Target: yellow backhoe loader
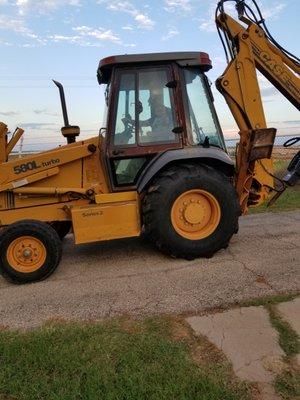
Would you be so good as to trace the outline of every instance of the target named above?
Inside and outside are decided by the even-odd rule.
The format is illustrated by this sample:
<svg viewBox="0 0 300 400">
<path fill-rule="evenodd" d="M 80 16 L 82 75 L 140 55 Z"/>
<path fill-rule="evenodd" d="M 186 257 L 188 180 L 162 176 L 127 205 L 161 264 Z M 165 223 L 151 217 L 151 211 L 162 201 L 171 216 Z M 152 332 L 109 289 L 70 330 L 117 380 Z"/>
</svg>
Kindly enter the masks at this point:
<svg viewBox="0 0 300 400">
<path fill-rule="evenodd" d="M 213 98 L 206 72 L 213 66 L 207 53 L 190 52 L 113 56 L 101 60 L 98 71 L 98 82 L 106 86 L 107 123 L 98 136 L 85 140 L 78 140 L 80 128 L 69 124 L 63 88 L 59 82 L 55 82 L 59 88 L 64 118 L 62 134 L 67 140 L 66 146 L 16 159 L 10 158 L 10 153 L 24 132 L 19 128 L 9 141 L 7 125 L 0 123 L 0 269 L 3 276 L 15 283 L 33 282 L 48 277 L 58 266 L 62 252 L 62 239 L 69 231 L 73 232 L 76 244 L 139 236 L 143 234 L 161 250 L 175 257 L 190 259 L 201 256 L 210 257 L 220 249 L 227 247 L 232 235 L 238 231 L 238 217 L 250 207 L 260 204 L 276 193 L 271 155 L 276 129 L 267 127 L 256 73 L 257 69 L 300 110 L 300 69 L 299 60 L 287 52 L 272 38 L 263 21 L 244 1 L 235 0 L 240 21 L 235 20 L 225 12 L 223 0 L 217 6 L 216 23 L 228 57 L 228 66 L 217 82 L 218 89 L 223 94 L 240 129 L 236 166 L 227 153 L 222 133 L 213 103 Z M 293 184 L 299 179 L 299 155 L 294 159 L 284 186 Z"/>
</svg>

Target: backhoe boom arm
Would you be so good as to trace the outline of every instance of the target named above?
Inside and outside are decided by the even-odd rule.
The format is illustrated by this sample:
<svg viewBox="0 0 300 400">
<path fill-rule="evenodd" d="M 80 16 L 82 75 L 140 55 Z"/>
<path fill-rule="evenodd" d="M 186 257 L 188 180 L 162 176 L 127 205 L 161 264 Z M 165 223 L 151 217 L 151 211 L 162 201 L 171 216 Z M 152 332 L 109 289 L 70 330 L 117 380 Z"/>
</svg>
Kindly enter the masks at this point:
<svg viewBox="0 0 300 400">
<path fill-rule="evenodd" d="M 217 18 L 216 22 L 218 27 L 223 31 L 230 47 L 232 58 L 223 74 L 217 81 L 217 88 L 223 94 L 240 130 L 240 139 L 237 151 L 237 163 L 236 186 L 243 214 L 247 211 L 248 206 L 260 204 L 267 198 L 274 187 L 273 172 L 273 163 L 271 157 L 272 149 L 277 129 L 267 127 L 257 75 L 257 69 L 298 109 L 300 109 L 300 66 L 291 59 L 271 42 L 262 28 L 257 24 L 247 18 L 240 16 L 240 20 L 245 23 L 246 27 L 227 14 L 222 12 Z"/>
</svg>

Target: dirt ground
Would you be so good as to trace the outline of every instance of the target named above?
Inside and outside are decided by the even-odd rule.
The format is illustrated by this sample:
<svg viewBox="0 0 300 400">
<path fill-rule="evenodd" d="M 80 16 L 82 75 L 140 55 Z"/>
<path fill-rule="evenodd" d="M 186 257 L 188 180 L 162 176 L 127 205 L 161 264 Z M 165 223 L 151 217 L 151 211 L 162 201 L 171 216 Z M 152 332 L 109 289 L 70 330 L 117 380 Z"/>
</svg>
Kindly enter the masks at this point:
<svg viewBox="0 0 300 400">
<path fill-rule="evenodd" d="M 22 286 L 11 285 L 0 277 L 0 327 L 27 328 L 36 326 L 49 319 L 78 320 L 97 319 L 125 314 L 140 315 L 163 313 L 197 313 L 212 308 L 224 306 L 251 298 L 285 292 L 300 290 L 300 270 L 299 266 L 300 252 L 299 236 L 300 232 L 300 211 L 293 212 L 260 214 L 240 218 L 240 232 L 234 236 L 228 249 L 221 251 L 212 258 L 189 261 L 172 259 L 161 254 L 152 248 L 143 239 L 132 239 L 78 246 L 74 246 L 72 236 L 67 237 L 64 243 L 64 252 L 62 261 L 55 274 L 43 282 Z"/>
</svg>

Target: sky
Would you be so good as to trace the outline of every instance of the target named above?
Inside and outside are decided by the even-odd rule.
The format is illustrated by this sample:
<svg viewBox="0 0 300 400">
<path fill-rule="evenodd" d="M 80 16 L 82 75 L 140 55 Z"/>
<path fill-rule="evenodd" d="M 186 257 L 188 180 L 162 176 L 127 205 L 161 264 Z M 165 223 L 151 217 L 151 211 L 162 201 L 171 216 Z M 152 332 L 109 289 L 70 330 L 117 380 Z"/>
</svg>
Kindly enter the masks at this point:
<svg viewBox="0 0 300 400">
<path fill-rule="evenodd" d="M 63 125 L 58 91 L 50 79 L 55 79 L 61 82 L 65 88 L 70 123 L 81 127 L 81 138 L 90 137 L 98 134 L 99 129 L 103 124 L 104 100 L 104 88 L 99 86 L 96 75 L 99 60 L 110 55 L 121 54 L 175 51 L 204 51 L 209 53 L 213 63 L 213 68 L 207 75 L 213 83 L 226 67 L 225 57 L 214 24 L 214 12 L 217 0 L 53 0 L 0 0 L 0 120 L 6 123 L 12 132 L 18 125 L 26 130 L 24 144 L 32 150 L 55 146 L 64 142 L 59 129 Z M 275 38 L 292 53 L 300 56 L 299 24 L 300 0 L 259 0 L 270 30 Z M 259 76 L 265 111 L 269 127 L 277 127 L 279 134 L 300 134 L 299 112 L 263 77 Z M 213 86 L 215 105 L 226 138 L 236 137 L 238 130 L 222 96 Z"/>
</svg>

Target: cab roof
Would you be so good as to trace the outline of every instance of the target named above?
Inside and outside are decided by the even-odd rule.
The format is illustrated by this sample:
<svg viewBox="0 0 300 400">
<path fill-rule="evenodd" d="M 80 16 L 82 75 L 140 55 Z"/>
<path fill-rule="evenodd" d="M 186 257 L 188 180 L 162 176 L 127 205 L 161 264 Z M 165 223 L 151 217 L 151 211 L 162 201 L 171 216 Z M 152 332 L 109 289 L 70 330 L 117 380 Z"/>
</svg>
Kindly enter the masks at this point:
<svg viewBox="0 0 300 400">
<path fill-rule="evenodd" d="M 108 57 L 101 60 L 100 61 L 97 73 L 99 84 L 108 83 L 110 79 L 113 67 L 118 66 L 137 66 L 171 62 L 176 62 L 179 66 L 201 67 L 203 71 L 207 71 L 212 68 L 212 63 L 207 53 L 203 52 L 169 52 L 167 53 L 154 53 L 144 54 L 122 55 L 117 55 Z"/>
</svg>

